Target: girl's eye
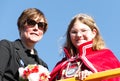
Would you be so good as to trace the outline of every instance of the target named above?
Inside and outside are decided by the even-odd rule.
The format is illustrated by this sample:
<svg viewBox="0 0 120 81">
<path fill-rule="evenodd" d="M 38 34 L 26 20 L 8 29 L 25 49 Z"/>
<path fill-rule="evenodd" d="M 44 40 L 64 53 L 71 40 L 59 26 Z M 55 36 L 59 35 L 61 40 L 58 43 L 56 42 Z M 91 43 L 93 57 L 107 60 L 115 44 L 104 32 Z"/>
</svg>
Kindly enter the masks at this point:
<svg viewBox="0 0 120 81">
<path fill-rule="evenodd" d="M 81 30 L 81 32 L 86 32 L 88 30 Z"/>
<path fill-rule="evenodd" d="M 74 31 L 71 31 L 71 33 L 76 34 L 78 32 Z"/>
</svg>

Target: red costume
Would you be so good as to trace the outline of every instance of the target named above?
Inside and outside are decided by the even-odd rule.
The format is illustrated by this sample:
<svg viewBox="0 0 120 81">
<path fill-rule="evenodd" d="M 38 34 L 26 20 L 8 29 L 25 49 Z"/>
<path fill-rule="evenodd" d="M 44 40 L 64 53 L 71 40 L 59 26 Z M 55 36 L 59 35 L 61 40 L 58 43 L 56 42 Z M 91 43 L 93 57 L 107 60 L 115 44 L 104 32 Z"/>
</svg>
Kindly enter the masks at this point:
<svg viewBox="0 0 120 81">
<path fill-rule="evenodd" d="M 94 73 L 97 72 L 99 72 L 111 69 L 120 68 L 120 64 L 119 61 L 109 49 L 95 50 L 97 51 L 93 50 L 92 49 L 92 41 L 88 42 L 87 42 L 79 46 L 78 51 L 79 49 L 79 60 L 82 61 L 86 68 L 87 68 Z M 60 73 L 63 67 L 64 67 L 68 64 L 68 60 L 66 59 L 70 58 L 70 54 L 68 52 L 67 48 L 64 48 L 65 55 L 66 55 L 62 60 L 58 62 L 52 71 L 50 75 L 51 76 L 50 81 L 55 81 L 57 79 L 59 80 L 61 77 L 61 73 Z M 120 77 L 116 78 L 114 78 L 106 80 L 103 81 L 120 81 Z M 81 67 L 83 71 L 84 68 L 85 67 Z"/>
</svg>

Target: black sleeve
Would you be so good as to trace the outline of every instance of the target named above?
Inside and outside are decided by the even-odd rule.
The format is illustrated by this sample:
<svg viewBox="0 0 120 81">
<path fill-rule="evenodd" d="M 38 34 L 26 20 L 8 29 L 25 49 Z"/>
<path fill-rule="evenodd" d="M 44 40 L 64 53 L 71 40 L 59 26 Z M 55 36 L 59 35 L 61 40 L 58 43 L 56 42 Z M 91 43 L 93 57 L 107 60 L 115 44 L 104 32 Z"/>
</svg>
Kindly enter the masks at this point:
<svg viewBox="0 0 120 81">
<path fill-rule="evenodd" d="M 44 62 L 43 61 L 43 66 L 47 68 L 48 69 L 49 69 L 47 64 Z"/>
<path fill-rule="evenodd" d="M 40 58 L 39 57 L 40 63 L 40 64 L 47 68 L 48 70 L 48 65 Z"/>
<path fill-rule="evenodd" d="M 8 64 L 10 57 L 10 51 L 8 42 L 7 42 L 3 40 L 1 41 L 0 42 L 0 81 L 2 81 L 2 77 L 4 74 L 6 68 Z"/>
</svg>

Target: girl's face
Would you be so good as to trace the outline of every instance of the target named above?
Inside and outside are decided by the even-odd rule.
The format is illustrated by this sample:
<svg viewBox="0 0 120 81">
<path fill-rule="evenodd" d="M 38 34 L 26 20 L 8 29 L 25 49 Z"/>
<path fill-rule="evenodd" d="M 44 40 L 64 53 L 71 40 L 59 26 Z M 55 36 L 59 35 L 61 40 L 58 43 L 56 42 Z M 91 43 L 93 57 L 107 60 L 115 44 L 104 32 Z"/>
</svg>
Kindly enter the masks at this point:
<svg viewBox="0 0 120 81">
<path fill-rule="evenodd" d="M 43 22 L 45 21 L 42 19 L 39 21 L 36 20 L 39 18 L 37 18 L 31 21 L 27 21 L 25 26 L 21 31 L 21 38 L 25 41 L 27 42 L 25 43 L 35 43 L 42 39 L 44 32 L 44 31 L 43 27 L 39 27 L 38 24 L 38 23 Z M 37 24 L 35 24 L 33 26 L 33 22 Z"/>
<path fill-rule="evenodd" d="M 96 34 L 96 30 L 94 28 L 93 31 L 90 29 L 90 27 L 85 24 L 81 23 L 78 19 L 73 25 L 73 26 L 70 31 L 70 35 L 71 41 L 76 48 L 80 45 L 86 42 L 90 41 L 94 38 Z"/>
</svg>

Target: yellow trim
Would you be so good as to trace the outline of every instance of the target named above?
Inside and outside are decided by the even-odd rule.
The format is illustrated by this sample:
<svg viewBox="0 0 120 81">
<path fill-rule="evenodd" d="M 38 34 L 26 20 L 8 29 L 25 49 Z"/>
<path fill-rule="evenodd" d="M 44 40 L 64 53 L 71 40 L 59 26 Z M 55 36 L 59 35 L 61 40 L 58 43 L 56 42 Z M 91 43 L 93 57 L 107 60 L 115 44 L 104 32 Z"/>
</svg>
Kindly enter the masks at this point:
<svg viewBox="0 0 120 81">
<path fill-rule="evenodd" d="M 89 76 L 84 80 L 82 81 L 100 81 L 104 79 L 113 78 L 119 76 L 120 76 L 120 68 L 115 68 L 117 69 L 108 70 L 96 73 L 94 73 Z M 68 79 L 60 80 L 57 81 L 81 81 L 75 78 L 69 78 Z"/>
</svg>

